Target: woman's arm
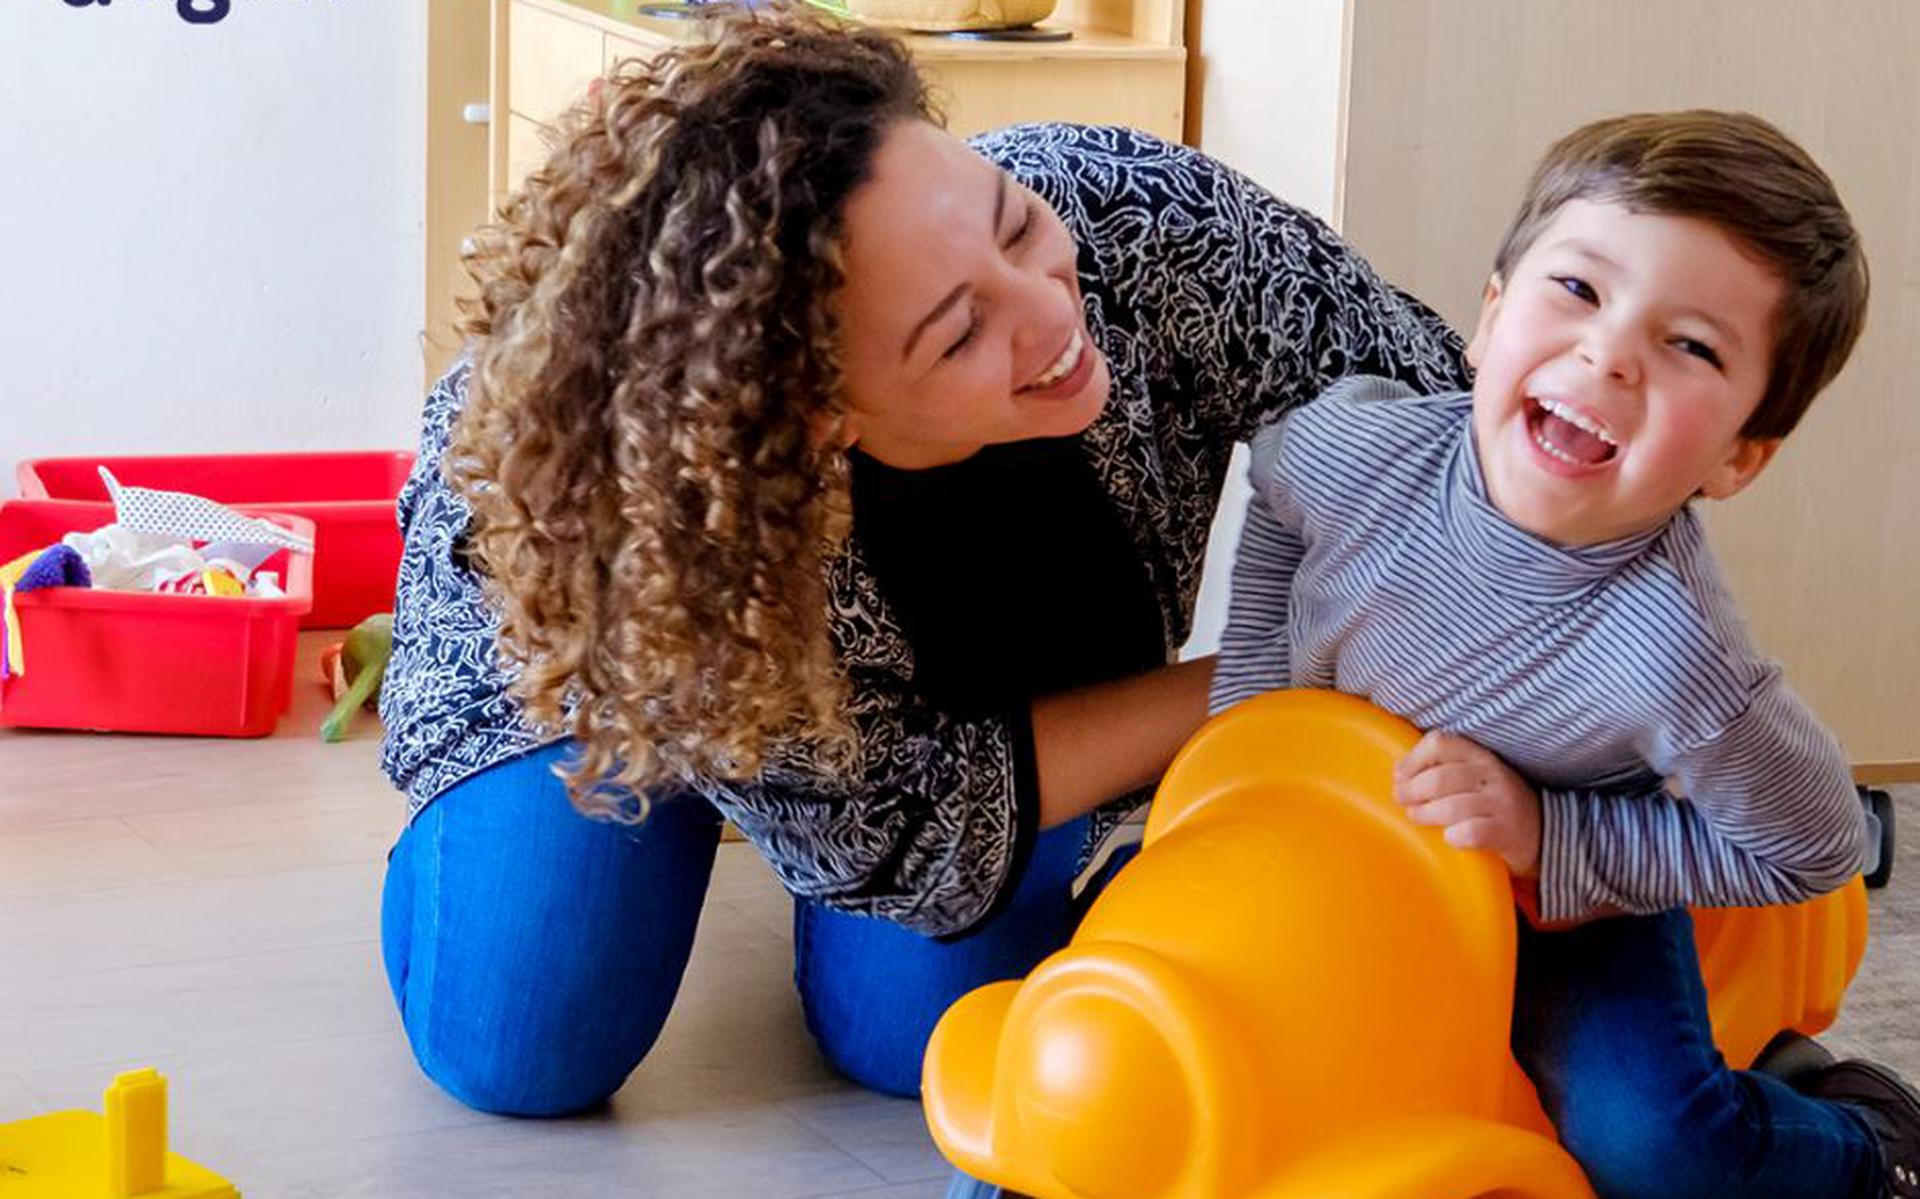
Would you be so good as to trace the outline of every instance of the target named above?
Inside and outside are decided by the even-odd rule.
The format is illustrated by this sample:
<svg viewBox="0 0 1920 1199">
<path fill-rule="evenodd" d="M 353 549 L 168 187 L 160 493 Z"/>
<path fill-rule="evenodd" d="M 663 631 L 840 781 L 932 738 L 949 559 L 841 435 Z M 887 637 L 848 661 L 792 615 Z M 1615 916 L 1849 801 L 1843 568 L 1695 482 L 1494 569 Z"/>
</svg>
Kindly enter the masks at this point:
<svg viewBox="0 0 1920 1199">
<path fill-rule="evenodd" d="M 1064 823 L 1125 794 L 1156 782 L 1179 749 L 1205 720 L 1214 659 L 1209 657 L 1174 664 L 1151 672 L 1036 699 L 1032 706 L 1032 729 L 1039 787 L 1039 822 L 1042 829 Z"/>
<path fill-rule="evenodd" d="M 959 720 L 924 705 L 899 676 L 883 670 L 857 671 L 852 707 L 861 735 L 860 760 L 848 776 L 827 769 L 796 743 L 751 781 L 696 780 L 696 790 L 722 811 L 763 854 L 789 892 L 830 906 L 886 919 L 931 937 L 960 935 L 992 916 L 1012 893 L 1038 828 L 1060 824 L 1154 782 L 1205 717 L 1212 659 L 1200 659 L 1035 700 L 1027 709 L 974 720 Z"/>
</svg>

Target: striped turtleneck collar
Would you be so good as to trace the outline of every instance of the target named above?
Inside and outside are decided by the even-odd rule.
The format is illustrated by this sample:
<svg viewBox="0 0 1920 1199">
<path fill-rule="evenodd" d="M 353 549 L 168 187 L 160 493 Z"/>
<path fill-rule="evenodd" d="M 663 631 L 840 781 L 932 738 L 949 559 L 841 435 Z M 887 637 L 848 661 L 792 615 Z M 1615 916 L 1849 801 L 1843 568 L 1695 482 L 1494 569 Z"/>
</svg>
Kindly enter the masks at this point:
<svg viewBox="0 0 1920 1199">
<path fill-rule="evenodd" d="M 1514 524 L 1494 504 L 1488 494 L 1473 432 L 1469 405 L 1458 427 L 1457 442 L 1447 461 L 1442 513 L 1445 528 L 1467 568 L 1486 585 L 1523 600 L 1546 604 L 1571 602 L 1628 566 L 1662 538 L 1673 524 L 1672 519 L 1626 538 L 1574 548 L 1553 543 Z"/>
</svg>

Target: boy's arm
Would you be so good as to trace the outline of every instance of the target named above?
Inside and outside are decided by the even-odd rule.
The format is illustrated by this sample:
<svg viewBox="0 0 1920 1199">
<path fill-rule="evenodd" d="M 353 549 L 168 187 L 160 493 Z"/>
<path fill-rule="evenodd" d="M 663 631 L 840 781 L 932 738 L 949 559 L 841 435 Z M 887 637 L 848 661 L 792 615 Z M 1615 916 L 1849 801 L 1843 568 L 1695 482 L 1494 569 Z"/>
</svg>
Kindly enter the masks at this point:
<svg viewBox="0 0 1920 1199">
<path fill-rule="evenodd" d="M 1768 674 L 1745 711 L 1714 736 L 1682 750 L 1655 768 L 1678 781 L 1687 799 L 1654 787 L 1638 793 L 1544 790 L 1539 906 L 1544 920 L 1571 919 L 1609 906 L 1646 913 L 1682 904 L 1755 906 L 1797 901 L 1835 889 L 1860 870 L 1865 856 L 1866 826 L 1841 747 L 1775 673 Z"/>
<path fill-rule="evenodd" d="M 1284 421 L 1260 432 L 1254 439 L 1250 474 L 1253 487 L 1233 565 L 1227 617 L 1209 696 L 1209 715 L 1216 714 L 1245 699 L 1291 684 L 1289 617 L 1292 583 L 1305 552 L 1305 542 L 1293 522 L 1276 513 L 1292 516 L 1279 469 L 1279 447 L 1284 425 Z"/>
</svg>

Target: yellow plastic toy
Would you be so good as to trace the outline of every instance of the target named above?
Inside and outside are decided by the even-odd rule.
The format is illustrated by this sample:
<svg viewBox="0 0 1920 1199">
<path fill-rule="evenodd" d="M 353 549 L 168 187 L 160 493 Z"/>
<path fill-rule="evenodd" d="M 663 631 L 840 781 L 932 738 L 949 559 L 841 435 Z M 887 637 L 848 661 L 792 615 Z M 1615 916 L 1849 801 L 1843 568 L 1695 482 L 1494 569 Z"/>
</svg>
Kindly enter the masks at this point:
<svg viewBox="0 0 1920 1199">
<path fill-rule="evenodd" d="M 0 1126 L 0 1196 L 15 1199 L 239 1199 L 238 1188 L 211 1171 L 167 1150 L 167 1101 L 165 1080 L 152 1068 L 119 1074 L 105 1092 L 104 1117 L 87 1111 L 60 1112 Z"/>
<path fill-rule="evenodd" d="M 925 1111 L 939 1148 L 967 1173 L 1043 1199 L 1443 1199 L 1454 1196 L 1590 1197 L 1583 1174 L 1559 1146 L 1509 1048 L 1516 934 L 1512 884 L 1495 856 L 1447 847 L 1438 830 L 1413 825 L 1392 798 L 1392 766 L 1418 740 L 1414 728 L 1355 697 L 1294 690 L 1245 703 L 1207 725 L 1178 757 L 1159 789 L 1140 854 L 1093 905 L 1071 943 L 1022 981 L 994 984 L 963 997 L 936 1027 L 924 1066 Z M 1857 880 L 1840 892 L 1797 906 L 1695 912 L 1716 1040 L 1729 1061 L 1743 1066 L 1783 1027 L 1814 1033 L 1830 1024 L 1866 944 L 1865 894 Z"/>
</svg>

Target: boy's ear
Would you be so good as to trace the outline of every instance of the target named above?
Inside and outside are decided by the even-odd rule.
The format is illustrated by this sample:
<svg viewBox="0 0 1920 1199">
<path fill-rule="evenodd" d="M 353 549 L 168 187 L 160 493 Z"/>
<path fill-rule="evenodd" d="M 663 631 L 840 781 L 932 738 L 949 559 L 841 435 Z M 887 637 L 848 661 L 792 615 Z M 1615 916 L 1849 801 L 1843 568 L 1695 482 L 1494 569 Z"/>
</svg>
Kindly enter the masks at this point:
<svg viewBox="0 0 1920 1199">
<path fill-rule="evenodd" d="M 1726 459 L 1716 466 L 1700 487 L 1700 495 L 1712 499 L 1727 499 L 1745 489 L 1762 471 L 1772 459 L 1782 444 L 1781 438 L 1758 439 L 1738 437 Z"/>
<path fill-rule="evenodd" d="M 1470 366 L 1477 370 L 1484 355 L 1486 342 L 1491 335 L 1493 320 L 1498 310 L 1502 296 L 1502 280 L 1497 272 L 1490 276 L 1483 290 L 1482 304 L 1475 328 L 1466 348 L 1466 357 Z"/>
</svg>

